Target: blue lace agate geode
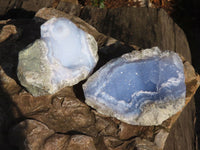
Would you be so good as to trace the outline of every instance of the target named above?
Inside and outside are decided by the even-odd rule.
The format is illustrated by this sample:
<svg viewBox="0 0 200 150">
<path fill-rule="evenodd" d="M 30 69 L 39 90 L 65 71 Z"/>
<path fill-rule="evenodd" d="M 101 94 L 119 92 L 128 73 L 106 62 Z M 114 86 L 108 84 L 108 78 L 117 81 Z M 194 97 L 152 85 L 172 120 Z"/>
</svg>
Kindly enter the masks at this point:
<svg viewBox="0 0 200 150">
<path fill-rule="evenodd" d="M 186 90 L 183 66 L 181 59 L 176 53 L 169 51 L 161 52 L 156 46 L 155 48 L 138 51 L 134 51 L 131 53 L 126 54 L 119 58 L 110 61 L 90 77 L 86 83 L 83 86 L 86 99 L 86 103 L 96 109 L 98 112 L 107 116 L 115 117 L 120 120 L 133 125 L 156 125 L 160 124 L 174 114 L 181 110 L 185 103 L 185 98 Z"/>
<path fill-rule="evenodd" d="M 41 25 L 41 39 L 36 40 L 35 42 L 24 50 L 19 53 L 18 73 L 17 74 L 19 79 L 21 83 L 31 94 L 35 96 L 39 96 L 49 94 L 53 94 L 63 88 L 67 86 L 71 86 L 88 77 L 88 76 L 92 71 L 96 64 L 98 60 L 97 50 L 98 50 L 96 41 L 95 41 L 94 37 L 80 29 L 73 23 L 69 20 L 64 18 L 53 18 Z"/>
</svg>

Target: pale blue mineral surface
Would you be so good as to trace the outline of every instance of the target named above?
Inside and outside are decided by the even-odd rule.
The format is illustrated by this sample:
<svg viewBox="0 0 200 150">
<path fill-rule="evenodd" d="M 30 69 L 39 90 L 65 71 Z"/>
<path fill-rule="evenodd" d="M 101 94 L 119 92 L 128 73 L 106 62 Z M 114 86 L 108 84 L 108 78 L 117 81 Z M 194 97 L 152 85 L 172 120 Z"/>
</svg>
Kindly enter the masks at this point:
<svg viewBox="0 0 200 150">
<path fill-rule="evenodd" d="M 70 20 L 63 18 L 53 18 L 41 25 L 41 38 L 37 40 L 31 45 L 30 45 L 24 50 L 19 53 L 18 73 L 17 73 L 20 83 L 34 96 L 40 96 L 48 94 L 53 94 L 57 92 L 63 88 L 67 86 L 72 86 L 83 80 L 89 76 L 96 64 L 98 60 L 97 50 L 98 50 L 97 44 L 94 37 L 80 29 L 72 22 Z"/>
<path fill-rule="evenodd" d="M 98 112 L 107 116 L 115 117 L 120 120 L 133 125 L 156 125 L 160 124 L 174 114 L 181 110 L 185 103 L 186 86 L 185 85 L 184 71 L 182 61 L 178 55 L 171 51 L 166 51 L 162 52 L 156 47 L 140 51 L 134 51 L 131 53 L 126 54 L 119 58 L 110 61 L 91 76 L 83 86 L 87 104 L 96 109 Z"/>
</svg>

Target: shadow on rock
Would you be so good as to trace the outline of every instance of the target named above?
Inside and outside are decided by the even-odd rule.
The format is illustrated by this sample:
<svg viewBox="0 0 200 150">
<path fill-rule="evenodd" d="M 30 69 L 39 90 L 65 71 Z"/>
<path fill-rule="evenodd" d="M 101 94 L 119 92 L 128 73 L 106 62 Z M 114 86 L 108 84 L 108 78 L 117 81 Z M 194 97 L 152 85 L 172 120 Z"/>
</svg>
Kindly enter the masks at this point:
<svg viewBox="0 0 200 150">
<path fill-rule="evenodd" d="M 40 37 L 40 28 L 39 30 L 41 23 L 36 22 L 32 19 L 19 19 L 15 20 L 12 20 L 7 23 L 7 24 L 11 24 L 15 26 L 16 26 L 17 32 L 15 35 L 13 35 L 6 40 L 4 42 L 0 43 L 0 64 L 5 72 L 6 72 L 6 74 L 17 81 L 16 70 L 17 72 L 18 59 L 18 55 L 19 51 L 23 50 L 23 49 L 38 38 Z"/>
<path fill-rule="evenodd" d="M 25 138 L 25 134 L 21 129 L 27 128 L 27 124 L 26 120 L 23 124 L 18 125 L 18 131 L 17 129 L 14 136 L 12 132 L 14 126 L 20 122 L 24 120 L 24 117 L 19 109 L 10 96 L 16 92 L 17 94 L 21 89 L 15 81 L 19 82 L 18 81 L 16 73 L 17 71 L 18 59 L 18 55 L 19 51 L 24 49 L 28 44 L 32 43 L 36 39 L 40 37 L 40 23 L 36 23 L 33 19 L 34 13 L 33 12 L 29 12 L 22 10 L 11 10 L 4 16 L 0 16 L 1 19 L 10 19 L 0 23 L 0 29 L 8 25 L 12 25 L 17 31 L 15 34 L 11 33 L 11 34 L 6 32 L 10 32 L 10 29 L 5 30 L 5 33 L 1 32 L 0 39 L 4 39 L 0 44 L 0 111 L 1 115 L 0 120 L 0 145 L 1 149 L 10 150 L 14 150 L 19 149 L 13 143 L 11 147 L 11 143 L 15 142 L 15 143 L 19 142 Z M 5 88 L 9 91 L 5 91 L 4 85 L 9 82 L 11 82 L 10 86 Z M 13 110 L 15 110 L 19 116 L 15 118 Z M 20 147 L 21 150 L 25 149 L 25 147 Z"/>
<path fill-rule="evenodd" d="M 10 129 L 19 122 L 24 119 L 23 114 L 22 116 L 21 112 L 17 106 L 13 103 L 11 98 L 8 93 L 4 92 L 3 88 L 2 87 L 4 83 L 2 83 L 2 79 L 3 80 L 1 77 L 0 82 L 0 86 L 1 84 L 0 91 L 0 111 L 1 115 L 0 120 L 0 145 L 1 149 L 10 150 L 17 150 L 18 148 L 13 145 L 11 146 L 10 142 L 14 141 L 18 141 L 18 139 L 23 139 L 25 135 L 23 134 L 25 133 L 21 132 L 16 133 L 18 138 L 17 139 L 13 139 L 13 137 L 8 135 L 10 135 Z M 20 119 L 15 119 L 15 118 L 13 114 L 12 107 L 15 108 L 15 109 L 20 116 Z M 12 87 L 10 87 L 10 90 L 14 92 L 16 92 L 16 90 L 20 90 Z M 26 122 L 23 126 L 23 128 L 26 128 Z M 2 69 L 0 69 L 1 75 L 2 73 Z M 26 149 L 21 147 L 21 150 Z"/>
</svg>

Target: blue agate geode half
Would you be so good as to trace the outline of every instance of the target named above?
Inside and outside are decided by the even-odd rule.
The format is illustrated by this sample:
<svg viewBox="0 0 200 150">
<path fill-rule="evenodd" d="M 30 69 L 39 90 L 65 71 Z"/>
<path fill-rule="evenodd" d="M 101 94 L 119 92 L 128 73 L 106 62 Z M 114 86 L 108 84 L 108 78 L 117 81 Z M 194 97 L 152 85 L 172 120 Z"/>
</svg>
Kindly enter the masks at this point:
<svg viewBox="0 0 200 150">
<path fill-rule="evenodd" d="M 185 103 L 186 88 L 185 83 L 183 64 L 181 59 L 175 52 L 167 51 L 162 52 L 156 47 L 140 51 L 134 51 L 131 53 L 125 54 L 121 57 L 110 61 L 91 76 L 83 86 L 87 104 L 96 109 L 98 112 L 107 116 L 115 117 L 120 120 L 133 125 L 157 125 L 162 123 L 162 122 L 181 110 Z"/>
</svg>

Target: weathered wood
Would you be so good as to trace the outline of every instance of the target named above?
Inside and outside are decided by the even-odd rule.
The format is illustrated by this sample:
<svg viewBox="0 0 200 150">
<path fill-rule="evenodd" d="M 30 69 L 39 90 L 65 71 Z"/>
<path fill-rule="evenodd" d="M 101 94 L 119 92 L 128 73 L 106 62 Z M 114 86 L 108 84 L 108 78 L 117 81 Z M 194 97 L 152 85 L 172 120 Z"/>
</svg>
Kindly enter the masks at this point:
<svg viewBox="0 0 200 150">
<path fill-rule="evenodd" d="M 80 17 L 91 25 L 95 27 L 98 31 L 104 34 L 112 37 L 129 44 L 133 44 L 143 48 L 147 48 L 157 46 L 164 50 L 172 50 L 177 52 L 184 56 L 187 60 L 191 62 L 191 57 L 189 45 L 186 37 L 183 31 L 168 15 L 163 9 L 145 8 L 129 8 L 107 9 L 99 9 L 91 7 L 85 7 L 81 12 Z"/>
</svg>

